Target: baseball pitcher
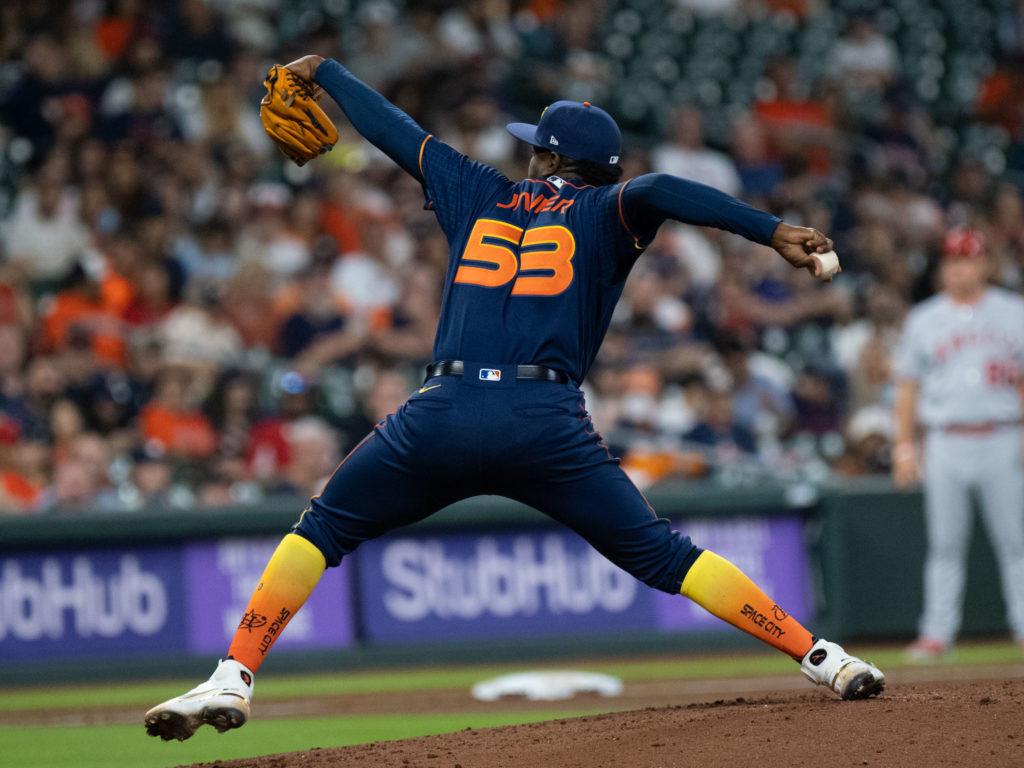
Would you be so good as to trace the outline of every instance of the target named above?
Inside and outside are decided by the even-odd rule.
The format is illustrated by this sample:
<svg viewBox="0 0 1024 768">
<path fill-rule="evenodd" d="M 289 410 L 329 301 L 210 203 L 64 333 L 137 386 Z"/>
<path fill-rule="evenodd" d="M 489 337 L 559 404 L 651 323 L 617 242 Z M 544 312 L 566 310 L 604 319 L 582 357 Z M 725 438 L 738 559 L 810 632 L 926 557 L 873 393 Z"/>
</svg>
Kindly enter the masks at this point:
<svg viewBox="0 0 1024 768">
<path fill-rule="evenodd" d="M 838 270 L 830 240 L 815 230 L 792 226 L 709 187 L 665 174 L 649 174 L 620 183 L 621 134 L 613 118 L 593 104 L 559 101 L 546 108 L 537 124 L 512 123 L 507 130 L 534 148 L 526 179 L 516 182 L 446 146 L 334 60 L 309 55 L 273 72 L 275 94 L 293 77 L 307 87 L 287 90 L 286 110 L 301 106 L 298 127 L 292 122 L 277 137 L 291 158 L 304 163 L 328 147 L 330 132 L 321 115 L 310 110 L 320 127 L 305 122 L 302 100 L 321 87 L 340 107 L 355 128 L 418 181 L 449 242 L 450 256 L 432 362 L 422 385 L 397 412 L 387 417 L 347 456 L 272 556 L 247 608 L 246 618 L 210 681 L 151 710 L 144 716 L 148 733 L 167 739 L 188 739 L 204 722 L 222 731 L 242 725 L 248 718 L 253 676 L 272 644 L 311 592 L 323 572 L 370 539 L 419 520 L 460 499 L 481 494 L 499 494 L 531 505 L 576 531 L 606 557 L 651 587 L 690 598 L 717 616 L 794 658 L 812 682 L 830 687 L 843 699 L 861 699 L 881 692 L 885 679 L 880 670 L 807 631 L 731 563 L 701 548 L 658 517 L 609 452 L 591 422 L 579 386 L 595 358 L 630 269 L 666 219 L 721 228 L 775 249 L 788 262 L 826 280 Z M 273 631 L 249 632 L 254 616 Z M 272 95 L 264 121 L 274 127 Z"/>
</svg>

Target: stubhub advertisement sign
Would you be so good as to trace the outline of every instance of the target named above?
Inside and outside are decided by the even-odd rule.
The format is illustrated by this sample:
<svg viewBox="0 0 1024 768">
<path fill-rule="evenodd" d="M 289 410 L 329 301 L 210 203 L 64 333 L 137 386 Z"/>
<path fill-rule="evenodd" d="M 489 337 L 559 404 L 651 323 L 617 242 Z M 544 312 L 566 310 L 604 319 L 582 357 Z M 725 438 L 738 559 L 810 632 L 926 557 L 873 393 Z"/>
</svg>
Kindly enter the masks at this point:
<svg viewBox="0 0 1024 768">
<path fill-rule="evenodd" d="M 546 529 L 489 533 L 424 535 L 413 529 L 364 543 L 355 554 L 324 574 L 313 594 L 284 630 L 274 647 L 282 652 L 350 647 L 358 640 L 372 644 L 627 632 L 698 632 L 724 628 L 724 624 L 686 599 L 652 590 L 608 561 L 572 532 Z M 224 654 L 245 611 L 246 603 L 279 539 L 274 537 L 191 542 L 175 546 L 0 555 L 0 658 L 8 661 L 143 656 L 170 652 L 214 656 Z M 731 560 L 755 580 L 786 611 L 803 620 L 811 618 L 807 559 L 800 516 L 691 520 L 676 524 L 697 542 Z M 261 631 L 258 623 L 249 623 L 249 631 Z"/>
<path fill-rule="evenodd" d="M 370 642 L 387 643 L 476 638 L 581 634 L 620 631 L 703 631 L 725 627 L 720 621 L 684 598 L 653 591 L 605 559 L 575 534 L 560 531 L 486 535 L 450 535 L 421 538 L 394 536 L 366 543 L 359 549 L 360 595 L 365 630 Z M 810 605 L 801 521 L 795 517 L 691 521 L 679 526 L 698 543 L 737 563 L 795 616 L 806 616 Z"/>
<path fill-rule="evenodd" d="M 581 539 L 566 533 L 547 532 L 475 536 L 463 535 L 423 538 L 395 537 L 368 542 L 359 549 L 361 598 L 367 635 L 371 641 L 389 643 L 429 639 L 463 639 L 611 631 L 625 622 L 648 627 L 654 614 L 650 603 L 637 599 L 643 585 L 602 557 Z"/>
<path fill-rule="evenodd" d="M 41 555 L 6 556 L 0 559 L 0 656 L 8 660 L 117 655 L 142 655 L 181 650 L 184 645 L 185 610 L 181 582 L 181 549 L 168 547 L 125 550 L 64 552 Z"/>
<path fill-rule="evenodd" d="M 179 546 L 21 554 L 0 557 L 0 658 L 14 660 L 143 656 L 165 652 L 207 654 L 224 654 L 254 586 L 280 538 L 246 538 L 191 543 Z M 311 598 L 279 638 L 279 646 L 290 650 L 349 646 L 354 640 L 348 581 L 350 563 L 326 573 Z"/>
</svg>

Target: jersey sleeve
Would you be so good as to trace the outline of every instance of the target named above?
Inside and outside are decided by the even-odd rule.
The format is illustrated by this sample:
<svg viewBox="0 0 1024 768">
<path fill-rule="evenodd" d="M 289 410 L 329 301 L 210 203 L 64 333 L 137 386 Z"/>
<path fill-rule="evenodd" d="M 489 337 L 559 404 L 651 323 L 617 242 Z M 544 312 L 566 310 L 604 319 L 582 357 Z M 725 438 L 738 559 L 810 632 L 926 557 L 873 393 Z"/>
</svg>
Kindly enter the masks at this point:
<svg viewBox="0 0 1024 768">
<path fill-rule="evenodd" d="M 624 279 L 641 253 L 653 240 L 661 224 L 670 219 L 694 225 L 714 227 L 738 234 L 757 243 L 768 245 L 780 219 L 772 214 L 757 209 L 729 195 L 709 186 L 664 173 L 654 173 L 640 176 L 610 188 L 603 199 L 605 220 L 614 222 L 612 236 L 626 243 L 615 251 L 615 263 L 603 265 L 607 279 L 614 283 Z"/>
<path fill-rule="evenodd" d="M 478 202 L 511 183 L 504 175 L 486 165 L 472 161 L 462 154 L 431 136 L 409 116 L 355 76 L 334 59 L 325 59 L 316 70 L 315 80 L 338 104 L 357 131 L 423 184 L 428 207 L 434 210 L 447 236 L 452 236 Z"/>
<path fill-rule="evenodd" d="M 420 150 L 427 133 L 409 116 L 355 76 L 334 59 L 325 59 L 317 68 L 314 79 L 339 106 L 353 126 L 361 135 L 385 153 L 401 167 L 416 178 L 422 180 L 418 162 Z"/>
<path fill-rule="evenodd" d="M 762 211 L 712 187 L 668 174 L 654 173 L 640 176 L 625 183 L 620 190 L 620 215 L 624 225 L 633 235 L 639 246 L 649 243 L 660 225 L 668 218 L 694 225 L 713 227 L 737 234 L 758 244 L 769 245 L 774 231 L 781 220 L 772 214 Z"/>
<path fill-rule="evenodd" d="M 921 344 L 920 329 L 920 311 L 912 310 L 905 322 L 896 348 L 893 357 L 893 372 L 896 379 L 917 381 L 921 379 L 925 371 L 926 359 Z"/>
<path fill-rule="evenodd" d="M 498 171 L 485 164 L 472 160 L 448 145 L 427 134 L 423 139 L 417 157 L 417 169 L 422 180 L 428 208 L 434 211 L 443 230 L 450 239 L 465 225 L 485 201 L 512 185 L 511 181 Z"/>
</svg>

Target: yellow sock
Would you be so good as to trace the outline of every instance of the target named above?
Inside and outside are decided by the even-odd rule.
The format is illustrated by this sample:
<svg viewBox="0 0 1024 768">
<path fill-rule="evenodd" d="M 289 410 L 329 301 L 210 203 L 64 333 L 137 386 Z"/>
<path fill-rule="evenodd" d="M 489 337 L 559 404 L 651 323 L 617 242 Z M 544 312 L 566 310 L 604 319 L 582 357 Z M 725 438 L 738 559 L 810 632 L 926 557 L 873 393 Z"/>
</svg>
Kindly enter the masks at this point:
<svg viewBox="0 0 1024 768">
<path fill-rule="evenodd" d="M 271 557 L 249 602 L 246 611 L 229 647 L 228 655 L 246 666 L 252 671 L 256 671 L 272 645 L 289 621 L 302 606 L 318 582 L 326 567 L 325 557 L 313 544 L 303 537 L 291 533 L 286 535 Z"/>
<path fill-rule="evenodd" d="M 802 660 L 813 644 L 813 637 L 807 630 L 775 603 L 747 576 L 730 562 L 710 551 L 704 550 L 694 562 L 683 581 L 681 593 L 721 619 L 798 660 Z"/>
</svg>

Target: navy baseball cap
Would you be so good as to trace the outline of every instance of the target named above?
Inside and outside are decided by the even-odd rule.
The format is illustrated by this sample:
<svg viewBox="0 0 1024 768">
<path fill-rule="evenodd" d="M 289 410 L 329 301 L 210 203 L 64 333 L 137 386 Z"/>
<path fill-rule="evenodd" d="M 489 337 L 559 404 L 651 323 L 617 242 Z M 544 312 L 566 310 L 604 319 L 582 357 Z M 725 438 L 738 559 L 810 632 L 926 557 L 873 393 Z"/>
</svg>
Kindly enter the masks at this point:
<svg viewBox="0 0 1024 768">
<path fill-rule="evenodd" d="M 571 159 L 586 160 L 609 166 L 617 164 L 621 153 L 621 133 L 614 119 L 605 111 L 589 103 L 561 100 L 550 105 L 543 112 L 538 124 L 510 123 L 506 128 L 513 136 L 534 146 L 555 152 Z"/>
</svg>

